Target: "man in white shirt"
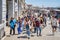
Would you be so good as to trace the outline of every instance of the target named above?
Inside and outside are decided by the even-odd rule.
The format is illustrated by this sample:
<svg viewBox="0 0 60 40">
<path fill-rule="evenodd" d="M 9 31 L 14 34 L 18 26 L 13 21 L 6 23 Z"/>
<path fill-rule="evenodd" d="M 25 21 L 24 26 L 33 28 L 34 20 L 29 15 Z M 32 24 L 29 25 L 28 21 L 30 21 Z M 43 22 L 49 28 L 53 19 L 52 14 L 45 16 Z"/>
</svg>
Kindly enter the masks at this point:
<svg viewBox="0 0 60 40">
<path fill-rule="evenodd" d="M 56 32 L 57 26 L 57 19 L 53 16 L 51 20 L 52 31 L 54 35 L 55 30 Z"/>
</svg>

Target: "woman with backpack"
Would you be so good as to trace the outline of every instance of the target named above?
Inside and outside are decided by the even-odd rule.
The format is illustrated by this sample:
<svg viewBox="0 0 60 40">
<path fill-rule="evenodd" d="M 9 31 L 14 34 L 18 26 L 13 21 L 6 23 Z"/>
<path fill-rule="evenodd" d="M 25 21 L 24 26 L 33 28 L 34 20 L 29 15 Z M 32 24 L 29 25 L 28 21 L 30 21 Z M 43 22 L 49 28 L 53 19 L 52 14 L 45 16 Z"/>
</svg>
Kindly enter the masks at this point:
<svg viewBox="0 0 60 40">
<path fill-rule="evenodd" d="M 13 30 L 13 36 L 15 34 L 14 25 L 13 18 L 11 16 L 10 25 L 10 33 L 11 35 Z"/>
<path fill-rule="evenodd" d="M 28 17 L 26 17 L 25 20 L 26 32 L 27 30 L 28 39 L 30 39 L 30 32 L 29 21 Z"/>
<path fill-rule="evenodd" d="M 41 28 L 44 28 L 43 19 L 43 17 L 40 17 L 40 24 Z"/>
<path fill-rule="evenodd" d="M 37 36 L 41 36 L 41 31 L 40 22 L 37 18 L 35 24 L 36 22 L 36 26 Z"/>
</svg>

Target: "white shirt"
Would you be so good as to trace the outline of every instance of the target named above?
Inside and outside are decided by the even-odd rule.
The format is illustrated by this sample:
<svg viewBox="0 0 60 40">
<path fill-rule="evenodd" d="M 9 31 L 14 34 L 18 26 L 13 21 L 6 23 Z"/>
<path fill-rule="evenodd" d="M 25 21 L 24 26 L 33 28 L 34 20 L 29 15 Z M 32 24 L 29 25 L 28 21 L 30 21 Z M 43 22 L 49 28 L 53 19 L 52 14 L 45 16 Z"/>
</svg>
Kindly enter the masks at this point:
<svg viewBox="0 0 60 40">
<path fill-rule="evenodd" d="M 57 26 L 57 19 L 53 18 L 55 19 L 51 19 L 52 25 L 53 26 Z"/>
</svg>

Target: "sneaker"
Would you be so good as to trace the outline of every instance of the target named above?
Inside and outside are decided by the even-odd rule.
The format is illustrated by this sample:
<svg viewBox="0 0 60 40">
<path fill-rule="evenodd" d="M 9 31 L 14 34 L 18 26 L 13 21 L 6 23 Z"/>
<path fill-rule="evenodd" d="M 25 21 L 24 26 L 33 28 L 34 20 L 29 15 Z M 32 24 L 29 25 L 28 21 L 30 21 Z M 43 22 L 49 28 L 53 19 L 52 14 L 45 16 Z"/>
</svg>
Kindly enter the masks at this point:
<svg viewBox="0 0 60 40">
<path fill-rule="evenodd" d="M 30 36 L 28 36 L 28 39 L 30 39 Z"/>
<path fill-rule="evenodd" d="M 42 36 L 40 33 L 39 36 Z"/>
<path fill-rule="evenodd" d="M 30 37 L 27 38 L 30 39 Z"/>
</svg>

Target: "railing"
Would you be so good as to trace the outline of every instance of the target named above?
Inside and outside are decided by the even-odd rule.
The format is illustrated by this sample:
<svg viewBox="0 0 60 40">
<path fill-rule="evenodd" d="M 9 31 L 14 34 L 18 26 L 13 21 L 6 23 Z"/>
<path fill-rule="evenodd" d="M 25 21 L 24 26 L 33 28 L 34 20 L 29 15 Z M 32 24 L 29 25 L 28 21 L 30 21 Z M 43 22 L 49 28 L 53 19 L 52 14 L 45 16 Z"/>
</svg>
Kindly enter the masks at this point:
<svg viewBox="0 0 60 40">
<path fill-rule="evenodd" d="M 5 22 L 1 24 L 0 25 L 0 40 L 5 36 L 4 26 L 5 27 L 6 26 L 6 22 Z"/>
</svg>

